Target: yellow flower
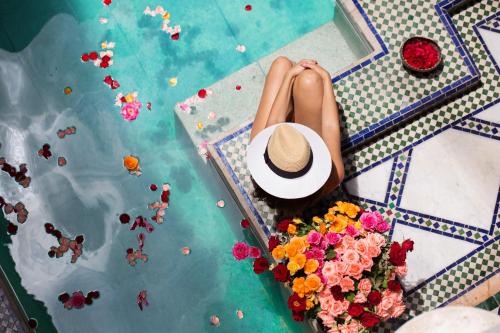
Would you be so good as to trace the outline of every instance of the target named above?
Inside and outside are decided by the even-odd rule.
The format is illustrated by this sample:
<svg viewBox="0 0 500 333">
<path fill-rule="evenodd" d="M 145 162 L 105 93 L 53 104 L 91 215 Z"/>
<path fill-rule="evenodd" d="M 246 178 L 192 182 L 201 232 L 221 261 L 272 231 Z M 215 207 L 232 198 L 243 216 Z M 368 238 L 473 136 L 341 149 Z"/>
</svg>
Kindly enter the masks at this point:
<svg viewBox="0 0 500 333">
<path fill-rule="evenodd" d="M 296 262 L 292 260 L 290 261 L 289 261 L 287 265 L 287 269 L 289 270 L 291 275 L 294 275 L 300 268 L 297 262 Z"/>
<path fill-rule="evenodd" d="M 327 222 L 331 222 L 335 221 L 335 216 L 334 214 L 329 212 L 330 213 L 325 214 L 324 217 L 325 221 Z"/>
<path fill-rule="evenodd" d="M 319 262 L 317 260 L 313 259 L 308 259 L 310 260 L 307 260 L 305 265 L 304 267 L 304 271 L 306 274 L 310 274 L 315 272 L 319 266 Z"/>
<path fill-rule="evenodd" d="M 301 220 L 303 219 L 297 218 L 293 218 L 292 220 L 294 224 L 303 224 L 305 223 Z"/>
<path fill-rule="evenodd" d="M 315 223 L 319 224 L 323 222 L 322 219 L 317 216 L 314 216 L 312 219 L 313 223 Z"/>
<path fill-rule="evenodd" d="M 304 296 L 306 293 L 305 279 L 304 277 L 294 278 L 293 283 L 292 290 L 300 296 L 298 297 L 304 297 Z"/>
<path fill-rule="evenodd" d="M 358 230 L 359 230 L 363 227 L 362 226 L 361 222 L 358 221 L 354 223 L 354 227 Z"/>
<path fill-rule="evenodd" d="M 288 258 L 291 258 L 296 256 L 298 252 L 298 250 L 295 244 L 293 244 L 290 242 L 284 246 L 285 251 Z"/>
<path fill-rule="evenodd" d="M 164 20 L 169 20 L 171 16 L 169 12 L 165 11 L 165 12 L 162 17 Z"/>
<path fill-rule="evenodd" d="M 125 97 L 126 102 L 129 103 L 133 101 L 134 100 L 134 96 L 131 94 L 127 94 Z"/>
<path fill-rule="evenodd" d="M 339 217 L 336 217 L 332 224 L 330 226 L 329 231 L 331 232 L 340 233 L 344 231 L 348 224 L 347 218 L 341 216 L 337 216 Z"/>
<path fill-rule="evenodd" d="M 290 244 L 294 245 L 296 248 L 298 253 L 302 253 L 305 251 L 307 243 L 306 241 L 306 237 L 305 236 L 303 237 L 294 237 L 290 240 Z"/>
<path fill-rule="evenodd" d="M 303 254 L 298 254 L 292 258 L 291 261 L 294 261 L 299 266 L 299 270 L 300 269 L 304 268 L 305 265 L 307 260 L 306 256 Z"/>
<path fill-rule="evenodd" d="M 287 233 L 291 235 L 297 234 L 296 233 L 297 229 L 295 225 L 293 224 L 289 224 L 288 226 Z"/>
<path fill-rule="evenodd" d="M 336 204 L 337 205 L 336 210 L 347 215 L 347 216 L 351 218 L 355 218 L 360 210 L 361 209 L 357 206 L 351 203 L 339 201 L 337 201 Z"/>
<path fill-rule="evenodd" d="M 319 230 L 321 234 L 324 234 L 322 235 L 326 234 L 327 230 L 326 225 L 325 223 L 321 223 L 319 226 L 320 230 Z"/>
<path fill-rule="evenodd" d="M 312 294 L 308 296 L 306 300 L 306 310 L 308 310 L 315 306 L 317 303 L 316 295 Z"/>
<path fill-rule="evenodd" d="M 272 255 L 274 259 L 279 260 L 283 259 L 285 256 L 285 248 L 281 245 L 279 245 L 275 247 L 272 252 Z"/>
<path fill-rule="evenodd" d="M 306 293 L 317 291 L 321 286 L 322 285 L 321 282 L 320 278 L 315 274 L 311 274 L 307 276 L 304 283 L 306 291 Z"/>
</svg>

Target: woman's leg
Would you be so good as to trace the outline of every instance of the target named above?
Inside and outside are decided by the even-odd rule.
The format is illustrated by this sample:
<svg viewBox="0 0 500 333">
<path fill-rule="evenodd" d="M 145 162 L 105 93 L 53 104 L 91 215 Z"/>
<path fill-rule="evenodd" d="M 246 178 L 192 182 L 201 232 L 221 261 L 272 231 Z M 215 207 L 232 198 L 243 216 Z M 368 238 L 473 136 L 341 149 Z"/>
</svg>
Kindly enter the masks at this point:
<svg viewBox="0 0 500 333">
<path fill-rule="evenodd" d="M 260 102 L 252 128 L 250 136 L 250 141 L 261 131 L 265 128 L 272 106 L 284 79 L 285 76 L 288 71 L 293 65 L 292 61 L 285 57 L 281 56 L 274 60 L 268 73 L 265 82 Z M 290 101 L 290 111 L 292 108 L 292 101 Z"/>
<path fill-rule="evenodd" d="M 310 69 L 307 69 L 300 74 L 299 74 L 295 80 L 293 87 L 293 101 L 295 122 L 309 127 L 317 132 L 321 137 L 322 119 L 322 108 L 324 88 L 323 82 L 320 75 L 316 72 Z"/>
</svg>

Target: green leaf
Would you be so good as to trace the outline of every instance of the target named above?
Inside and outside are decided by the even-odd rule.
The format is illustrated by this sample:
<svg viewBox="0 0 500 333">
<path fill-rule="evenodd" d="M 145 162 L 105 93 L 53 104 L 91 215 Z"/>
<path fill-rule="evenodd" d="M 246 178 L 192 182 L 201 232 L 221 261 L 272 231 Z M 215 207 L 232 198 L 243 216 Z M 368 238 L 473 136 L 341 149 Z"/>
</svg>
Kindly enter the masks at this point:
<svg viewBox="0 0 500 333">
<path fill-rule="evenodd" d="M 388 280 L 386 279 L 384 279 L 382 285 L 383 288 L 386 289 L 388 288 Z"/>
<path fill-rule="evenodd" d="M 355 293 L 351 292 L 349 293 L 345 296 L 346 300 L 350 301 L 348 302 L 353 302 L 353 301 L 355 297 Z"/>
<path fill-rule="evenodd" d="M 326 255 L 326 259 L 329 260 L 330 260 L 336 257 L 336 253 L 334 249 L 335 248 L 330 247 L 327 251 Z"/>
</svg>

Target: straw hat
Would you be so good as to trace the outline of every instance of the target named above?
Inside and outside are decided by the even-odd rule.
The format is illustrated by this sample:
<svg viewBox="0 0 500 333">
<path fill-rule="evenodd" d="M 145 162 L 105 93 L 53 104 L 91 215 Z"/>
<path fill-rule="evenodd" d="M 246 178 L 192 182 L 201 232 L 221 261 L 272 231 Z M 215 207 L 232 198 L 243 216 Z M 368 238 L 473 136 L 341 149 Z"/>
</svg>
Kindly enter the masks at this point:
<svg viewBox="0 0 500 333">
<path fill-rule="evenodd" d="M 320 136 L 313 130 L 303 125 L 294 123 L 283 123 L 268 127 L 259 133 L 252 141 L 247 148 L 247 165 L 252 176 L 258 185 L 265 191 L 274 196 L 286 199 L 294 199 L 308 196 L 320 189 L 327 180 L 331 171 L 332 163 L 330 154 L 326 145 Z"/>
</svg>

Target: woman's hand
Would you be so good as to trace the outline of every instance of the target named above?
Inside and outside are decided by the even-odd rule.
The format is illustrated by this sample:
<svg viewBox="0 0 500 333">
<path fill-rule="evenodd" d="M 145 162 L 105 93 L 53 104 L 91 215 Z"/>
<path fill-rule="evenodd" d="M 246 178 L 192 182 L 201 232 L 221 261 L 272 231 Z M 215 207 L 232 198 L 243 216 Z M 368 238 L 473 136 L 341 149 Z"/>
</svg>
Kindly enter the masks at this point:
<svg viewBox="0 0 500 333">
<path fill-rule="evenodd" d="M 315 71 L 316 72 L 321 76 L 324 81 L 331 81 L 331 77 L 329 72 L 327 71 L 322 67 L 316 63 L 312 63 L 308 62 L 309 63 L 304 63 L 305 67 Z"/>
<path fill-rule="evenodd" d="M 295 64 L 288 72 L 288 74 L 290 78 L 294 78 L 302 72 L 307 68 L 309 68 L 309 66 L 317 64 L 318 63 L 314 60 L 308 59 L 302 59 L 302 60 Z"/>
</svg>

